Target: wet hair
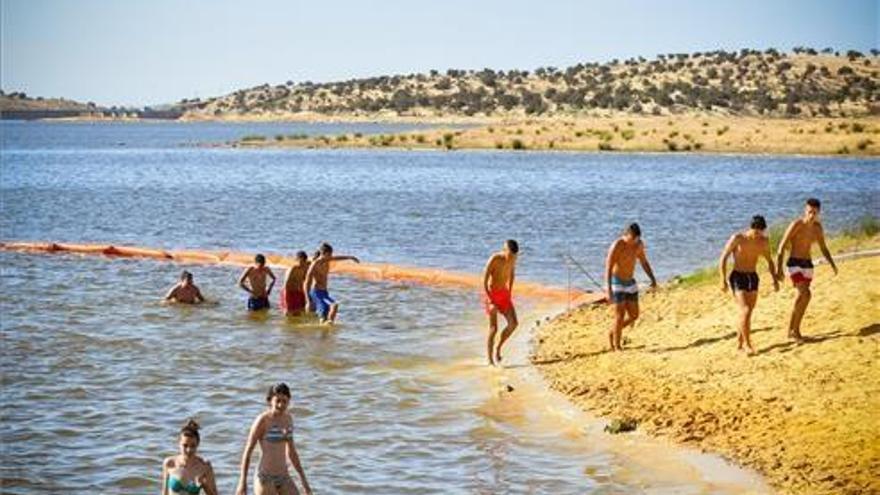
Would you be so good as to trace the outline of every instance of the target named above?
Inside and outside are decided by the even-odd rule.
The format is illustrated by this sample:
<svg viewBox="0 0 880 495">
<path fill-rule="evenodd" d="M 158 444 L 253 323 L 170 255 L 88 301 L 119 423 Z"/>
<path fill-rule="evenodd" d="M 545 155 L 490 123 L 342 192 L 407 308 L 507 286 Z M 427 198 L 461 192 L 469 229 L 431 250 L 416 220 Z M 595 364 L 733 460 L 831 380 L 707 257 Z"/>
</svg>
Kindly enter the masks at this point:
<svg viewBox="0 0 880 495">
<path fill-rule="evenodd" d="M 180 279 L 183 280 L 187 280 L 192 281 L 193 275 L 189 271 L 185 270 L 183 270 L 180 275 Z"/>
<path fill-rule="evenodd" d="M 289 400 L 291 397 L 291 393 L 289 387 L 285 383 L 281 382 L 276 384 L 269 387 L 266 397 L 266 402 L 271 402 L 272 398 L 279 395 L 286 396 Z"/>
<path fill-rule="evenodd" d="M 764 217 L 760 215 L 754 215 L 752 219 L 750 226 L 753 229 L 760 230 L 764 230 L 768 227 Z"/>
<path fill-rule="evenodd" d="M 199 432 L 200 426 L 193 418 L 189 418 L 182 428 L 180 429 L 179 434 L 182 437 L 187 437 L 194 438 L 197 444 L 200 443 L 200 437 Z"/>
<path fill-rule="evenodd" d="M 821 209 L 821 203 L 819 199 L 810 197 L 805 201 L 806 205 L 816 208 L 817 210 Z"/>
<path fill-rule="evenodd" d="M 260 265 L 264 265 L 266 263 L 266 259 L 264 255 L 262 254 L 257 254 L 254 259 L 256 263 Z"/>
<path fill-rule="evenodd" d="M 641 237 L 641 231 L 640 227 L 638 223 L 633 222 L 627 227 L 626 232 L 632 233 L 631 234 L 635 237 Z"/>
<path fill-rule="evenodd" d="M 512 239 L 509 239 L 505 241 L 505 245 L 509 250 L 512 254 L 518 254 L 519 250 L 518 242 Z"/>
<path fill-rule="evenodd" d="M 301 250 L 296 253 L 296 258 L 302 260 L 306 260 L 308 257 L 306 252 Z"/>
<path fill-rule="evenodd" d="M 332 255 L 333 251 L 333 247 L 328 243 L 324 242 L 319 247 L 319 252 L 322 254 Z"/>
</svg>

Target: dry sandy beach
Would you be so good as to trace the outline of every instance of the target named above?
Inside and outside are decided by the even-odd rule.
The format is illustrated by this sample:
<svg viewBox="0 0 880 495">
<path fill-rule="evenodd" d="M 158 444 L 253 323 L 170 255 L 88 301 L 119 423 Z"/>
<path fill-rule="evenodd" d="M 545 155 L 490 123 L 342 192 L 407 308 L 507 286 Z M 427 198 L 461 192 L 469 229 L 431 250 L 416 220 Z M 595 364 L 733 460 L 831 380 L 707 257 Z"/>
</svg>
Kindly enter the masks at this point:
<svg viewBox="0 0 880 495">
<path fill-rule="evenodd" d="M 625 330 L 628 350 L 614 355 L 605 351 L 611 311 L 605 306 L 583 306 L 559 317 L 538 329 L 531 361 L 540 369 L 549 385 L 584 409 L 607 418 L 634 418 L 645 432 L 722 455 L 738 463 L 758 470 L 780 493 L 880 493 L 880 419 L 880 375 L 877 361 L 880 351 L 880 260 L 877 256 L 839 261 L 840 274 L 835 277 L 827 265 L 818 266 L 812 299 L 802 328 L 809 341 L 799 346 L 786 339 L 787 319 L 796 293 L 787 282 L 776 294 L 762 265 L 760 296 L 753 320 L 753 340 L 759 353 L 752 357 L 736 352 L 736 307 L 732 297 L 721 293 L 716 277 L 688 286 L 669 287 L 642 296 L 642 317 L 634 329 Z M 877 235 L 848 249 L 876 250 L 880 245 Z"/>
</svg>

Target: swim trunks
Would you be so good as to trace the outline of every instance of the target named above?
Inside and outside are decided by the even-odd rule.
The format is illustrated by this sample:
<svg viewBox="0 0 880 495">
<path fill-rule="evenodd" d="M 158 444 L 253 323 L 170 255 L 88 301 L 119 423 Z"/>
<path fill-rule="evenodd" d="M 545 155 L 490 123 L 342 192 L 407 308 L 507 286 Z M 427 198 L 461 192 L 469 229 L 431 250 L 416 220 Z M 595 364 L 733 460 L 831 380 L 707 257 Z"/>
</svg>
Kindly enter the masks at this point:
<svg viewBox="0 0 880 495">
<path fill-rule="evenodd" d="M 286 288 L 282 288 L 280 296 L 280 308 L 286 313 L 295 313 L 303 311 L 306 305 L 305 295 L 301 290 L 287 291 Z"/>
<path fill-rule="evenodd" d="M 490 314 L 493 305 L 500 312 L 505 313 L 514 307 L 511 292 L 507 289 L 490 289 L 488 296 L 484 293 L 483 298 L 484 307 L 487 314 Z"/>
<path fill-rule="evenodd" d="M 789 276 L 793 284 L 796 285 L 804 284 L 809 285 L 813 278 L 813 265 L 811 259 L 796 258 L 792 257 L 788 259 L 786 266 Z"/>
<path fill-rule="evenodd" d="M 630 301 L 638 302 L 638 286 L 634 278 L 626 280 L 623 280 L 616 276 L 612 276 L 611 280 L 612 302 L 615 304 L 619 304 Z"/>
<path fill-rule="evenodd" d="M 335 300 L 330 296 L 328 291 L 324 289 L 312 289 L 309 294 L 316 313 L 319 315 L 322 320 L 327 320 L 331 305 L 335 304 Z"/>
<path fill-rule="evenodd" d="M 738 291 L 747 292 L 753 292 L 758 290 L 759 284 L 759 278 L 756 272 L 741 272 L 734 270 L 730 274 L 728 279 L 730 286 L 734 292 Z"/>
<path fill-rule="evenodd" d="M 268 297 L 259 297 L 261 298 L 254 297 L 250 297 L 247 302 L 248 310 L 251 311 L 255 311 L 266 310 L 270 308 L 269 300 Z"/>
<path fill-rule="evenodd" d="M 288 473 L 278 474 L 270 474 L 262 472 L 258 472 L 258 478 L 261 483 L 266 486 L 273 486 L 278 491 L 286 487 L 294 486 L 292 479 Z"/>
</svg>

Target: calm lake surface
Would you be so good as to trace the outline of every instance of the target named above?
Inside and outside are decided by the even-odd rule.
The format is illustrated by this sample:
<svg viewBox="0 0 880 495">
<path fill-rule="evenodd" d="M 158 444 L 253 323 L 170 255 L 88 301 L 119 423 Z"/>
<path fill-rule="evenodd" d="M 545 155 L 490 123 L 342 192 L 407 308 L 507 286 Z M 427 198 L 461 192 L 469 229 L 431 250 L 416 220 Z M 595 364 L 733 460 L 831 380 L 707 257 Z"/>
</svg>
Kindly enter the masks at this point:
<svg viewBox="0 0 880 495">
<path fill-rule="evenodd" d="M 202 454 L 213 461 L 222 493 L 234 490 L 239 456 L 251 420 L 263 407 L 264 388 L 280 380 L 291 384 L 300 455 L 316 493 L 734 493 L 739 489 L 698 474 L 670 475 L 632 467 L 637 455 L 573 421 L 545 422 L 550 400 L 528 390 L 525 330 L 516 337 L 512 369 L 494 372 L 483 366 L 483 318 L 476 293 L 334 278 L 332 289 L 342 304 L 340 327 L 330 330 L 290 323 L 275 312 L 263 319 L 247 316 L 234 267 L 192 266 L 198 284 L 217 305 L 195 308 L 166 307 L 157 302 L 183 266 L 145 261 L 0 253 L 0 326 L 3 342 L 0 360 L 3 376 L 0 479 L 6 494 L 157 491 L 161 458 L 176 451 L 176 430 L 189 415 L 203 422 Z M 296 150 L 242 150 L 196 146 L 256 134 L 392 132 L 410 127 L 372 124 L 61 124 L 2 122 L 0 126 L 0 239 L 116 243 L 169 248 L 228 249 L 282 253 L 313 249 L 323 239 L 364 260 L 477 272 L 505 237 L 517 238 L 523 248 L 517 278 L 565 286 L 569 273 L 559 256 L 569 252 L 597 276 L 608 244 L 627 222 L 640 221 L 654 269 L 662 279 L 713 262 L 728 236 L 759 212 L 777 224 L 797 216 L 807 195 L 822 198 L 826 229 L 833 231 L 866 214 L 880 214 L 877 160 L 677 155 Z M 526 306 L 523 320 L 561 309 Z M 591 288 L 584 276 L 572 273 L 575 285 Z M 514 381 L 518 392 L 501 392 Z"/>
</svg>

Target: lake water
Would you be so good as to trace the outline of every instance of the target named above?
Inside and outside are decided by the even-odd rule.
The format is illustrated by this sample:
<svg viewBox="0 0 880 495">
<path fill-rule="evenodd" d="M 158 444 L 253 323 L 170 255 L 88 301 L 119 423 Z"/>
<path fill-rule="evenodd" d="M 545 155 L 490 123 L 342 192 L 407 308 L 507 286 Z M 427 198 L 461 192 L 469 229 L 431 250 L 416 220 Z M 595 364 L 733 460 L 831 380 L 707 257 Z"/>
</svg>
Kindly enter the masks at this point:
<svg viewBox="0 0 880 495">
<path fill-rule="evenodd" d="M 475 293 L 335 278 L 332 285 L 342 304 L 342 325 L 332 330 L 291 324 L 275 313 L 263 319 L 246 316 L 233 267 L 193 266 L 197 282 L 216 306 L 182 309 L 156 303 L 182 266 L 148 261 L 0 253 L 0 319 L 3 377 L 0 479 L 5 494 L 157 491 L 161 457 L 175 453 L 177 427 L 190 415 L 203 423 L 202 453 L 213 461 L 222 492 L 234 490 L 240 453 L 251 419 L 262 410 L 264 388 L 279 380 L 291 384 L 300 454 L 316 493 L 734 493 L 755 482 L 746 474 L 723 475 L 721 470 L 640 437 L 610 438 L 543 389 L 526 362 L 526 329 L 514 338 L 510 369 L 494 371 L 483 366 L 484 321 Z M 340 253 L 354 253 L 364 260 L 479 272 L 488 254 L 510 236 L 522 243 L 518 278 L 563 286 L 569 273 L 559 256 L 569 252 L 596 275 L 608 244 L 628 221 L 640 221 L 655 271 L 664 279 L 713 261 L 729 234 L 759 212 L 775 223 L 796 217 L 806 196 L 821 197 L 826 226 L 832 232 L 864 214 L 880 214 L 877 160 L 677 155 L 225 149 L 193 145 L 230 140 L 248 134 L 362 132 L 393 132 L 407 127 L 295 124 L 59 124 L 4 122 L 0 124 L 0 239 L 115 243 L 170 248 L 227 249 L 288 253 L 330 240 Z M 536 307 L 524 301 L 524 322 L 562 308 Z M 573 273 L 575 285 L 590 288 L 583 276 Z M 646 464 L 644 451 L 659 453 Z"/>
</svg>

